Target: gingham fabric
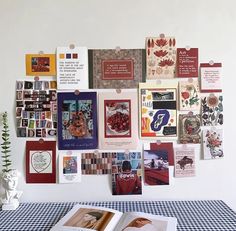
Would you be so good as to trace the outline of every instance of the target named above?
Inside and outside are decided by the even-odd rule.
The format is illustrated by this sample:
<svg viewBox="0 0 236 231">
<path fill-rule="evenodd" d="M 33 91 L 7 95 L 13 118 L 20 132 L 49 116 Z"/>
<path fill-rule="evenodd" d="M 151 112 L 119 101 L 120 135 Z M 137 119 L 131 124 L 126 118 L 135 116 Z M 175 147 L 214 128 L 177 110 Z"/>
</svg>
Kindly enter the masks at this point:
<svg viewBox="0 0 236 231">
<path fill-rule="evenodd" d="M 96 206 L 100 206 L 115 209 L 123 212 L 132 211 L 137 211 L 167 216 L 172 216 L 177 218 L 178 222 L 177 231 L 236 231 L 236 213 L 226 205 L 223 201 L 217 200 L 208 200 L 206 201 L 136 201 L 102 202 L 81 202 L 81 204 Z M 0 231 L 47 231 L 63 217 L 76 203 L 74 202 L 67 202 L 65 203 L 21 203 L 19 208 L 14 211 L 0 211 Z"/>
</svg>

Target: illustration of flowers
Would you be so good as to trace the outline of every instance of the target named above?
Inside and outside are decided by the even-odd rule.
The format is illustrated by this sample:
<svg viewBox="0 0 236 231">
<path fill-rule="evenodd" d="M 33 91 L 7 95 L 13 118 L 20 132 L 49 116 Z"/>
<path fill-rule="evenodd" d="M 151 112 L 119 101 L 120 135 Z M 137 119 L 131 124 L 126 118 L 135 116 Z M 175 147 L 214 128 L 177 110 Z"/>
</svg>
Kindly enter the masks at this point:
<svg viewBox="0 0 236 231">
<path fill-rule="evenodd" d="M 221 149 L 222 143 L 222 141 L 220 137 L 220 134 L 217 134 L 217 132 L 211 132 L 208 130 L 206 134 L 207 142 L 207 143 L 206 147 L 209 148 L 212 159 L 213 158 L 217 157 L 215 156 L 223 157 L 223 150 Z"/>
</svg>

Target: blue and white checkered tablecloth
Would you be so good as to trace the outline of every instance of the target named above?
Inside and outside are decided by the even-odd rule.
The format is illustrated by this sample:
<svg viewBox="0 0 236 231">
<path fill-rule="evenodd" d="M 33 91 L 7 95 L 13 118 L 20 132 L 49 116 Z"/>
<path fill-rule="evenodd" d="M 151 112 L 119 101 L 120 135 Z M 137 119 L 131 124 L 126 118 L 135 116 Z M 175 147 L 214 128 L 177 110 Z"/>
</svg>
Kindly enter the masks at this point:
<svg viewBox="0 0 236 231">
<path fill-rule="evenodd" d="M 202 201 L 130 201 L 108 202 L 81 202 L 81 204 L 96 206 L 100 206 L 115 209 L 123 212 L 132 211 L 137 211 L 167 216 L 173 216 L 177 218 L 178 222 L 177 231 L 236 231 L 236 213 L 226 205 L 223 201 L 217 200 L 204 200 Z M 0 231 L 47 231 L 61 219 L 76 203 L 74 202 L 67 202 L 63 203 L 23 203 L 14 211 L 0 211 Z"/>
</svg>

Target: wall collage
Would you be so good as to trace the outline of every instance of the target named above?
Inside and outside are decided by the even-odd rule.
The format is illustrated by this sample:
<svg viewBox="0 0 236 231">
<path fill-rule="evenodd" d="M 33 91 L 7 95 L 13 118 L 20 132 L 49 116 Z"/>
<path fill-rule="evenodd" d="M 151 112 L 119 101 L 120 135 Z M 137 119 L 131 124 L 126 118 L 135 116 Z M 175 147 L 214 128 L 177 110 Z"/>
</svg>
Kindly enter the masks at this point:
<svg viewBox="0 0 236 231">
<path fill-rule="evenodd" d="M 198 48 L 177 48 L 175 37 L 167 37 L 162 34 L 158 37 L 146 37 L 145 49 L 89 49 L 72 45 L 65 47 L 57 47 L 56 54 L 26 54 L 26 79 L 16 81 L 16 127 L 17 137 L 26 138 L 26 183 L 76 183 L 81 181 L 81 175 L 91 175 L 112 174 L 112 195 L 123 195 L 142 194 L 142 186 L 169 185 L 170 180 L 169 166 L 174 166 L 174 177 L 195 177 L 195 145 L 200 143 L 201 159 L 220 159 L 224 156 L 223 151 L 223 100 L 221 84 L 221 63 L 208 62 L 199 64 Z M 57 165 L 57 155 L 59 160 Z"/>
</svg>

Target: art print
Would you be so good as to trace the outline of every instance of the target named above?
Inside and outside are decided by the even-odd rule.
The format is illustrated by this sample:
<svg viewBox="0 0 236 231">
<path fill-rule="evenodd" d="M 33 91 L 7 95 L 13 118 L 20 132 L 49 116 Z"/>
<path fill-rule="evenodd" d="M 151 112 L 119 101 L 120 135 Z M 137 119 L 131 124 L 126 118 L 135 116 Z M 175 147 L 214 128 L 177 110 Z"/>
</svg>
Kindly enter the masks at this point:
<svg viewBox="0 0 236 231">
<path fill-rule="evenodd" d="M 201 79 L 200 77 L 201 83 L 201 92 L 222 92 L 221 81 L 221 72 L 222 64 L 220 63 L 213 63 L 209 62 L 211 63 L 201 63 L 200 65 Z"/>
<path fill-rule="evenodd" d="M 224 156 L 223 147 L 223 129 L 219 128 L 211 128 L 209 129 L 204 129 L 203 132 L 202 136 L 203 140 L 203 158 L 206 159 L 210 159 L 221 158 Z"/>
<path fill-rule="evenodd" d="M 148 185 L 169 185 L 169 169 L 168 154 L 164 152 L 159 152 L 156 150 L 144 150 L 144 176 L 145 184 Z"/>
<path fill-rule="evenodd" d="M 81 153 L 81 162 L 82 174 L 87 175 L 98 175 L 111 174 L 112 164 L 113 153 L 105 152 L 93 152 L 89 153 Z"/>
<path fill-rule="evenodd" d="M 202 111 L 201 115 L 202 119 L 202 125 L 205 126 L 214 126 L 223 125 L 224 122 L 223 117 L 223 96 L 221 95 L 210 94 L 206 95 L 202 95 L 201 102 Z"/>
<path fill-rule="evenodd" d="M 105 127 L 104 129 L 106 138 L 113 137 L 111 138 L 127 137 L 131 137 L 131 132 L 132 134 L 131 127 L 131 100 L 105 100 L 104 102 L 104 106 L 105 114 L 104 112 L 105 117 L 104 119 L 105 123 Z"/>
<path fill-rule="evenodd" d="M 92 149 L 97 148 L 97 112 L 97 108 L 96 92 L 82 92 L 78 95 L 69 92 L 67 93 L 58 93 L 58 131 L 59 145 L 59 149 L 67 150 L 84 149 Z"/>
<path fill-rule="evenodd" d="M 59 154 L 59 183 L 76 183 L 81 181 L 81 159 L 80 154 L 75 152 L 76 151 L 60 151 Z"/>
<path fill-rule="evenodd" d="M 201 123 L 200 116 L 199 114 L 195 115 L 183 114 L 185 115 L 179 115 L 179 122 L 180 132 L 179 139 L 180 143 L 201 143 Z"/>
<path fill-rule="evenodd" d="M 195 176 L 195 153 L 193 148 L 186 148 L 182 147 L 184 148 L 176 148 L 175 151 L 175 177 L 191 177 Z"/>
<path fill-rule="evenodd" d="M 99 149 L 108 149 L 112 150 L 116 149 L 135 149 L 137 146 L 138 135 L 137 100 L 137 94 L 136 90 L 132 89 L 126 90 L 121 90 L 121 92 L 117 92 L 113 90 L 109 92 L 104 92 L 99 94 L 99 138 L 100 136 L 99 145 Z"/>
<path fill-rule="evenodd" d="M 58 89 L 67 89 L 71 90 L 78 89 L 88 89 L 88 51 L 86 47 L 76 47 L 72 48 L 68 47 L 57 47 L 57 77 Z"/>
<path fill-rule="evenodd" d="M 108 49 L 104 50 L 99 49 L 95 50 L 89 50 L 90 64 L 91 64 L 90 69 L 90 76 L 92 76 L 90 83 L 90 88 L 120 88 L 118 89 L 127 88 L 136 88 L 138 85 L 138 83 L 143 81 L 145 77 L 145 50 L 141 49 L 118 49 L 120 50 L 112 49 Z"/>
<path fill-rule="evenodd" d="M 57 103 L 57 96 L 56 89 L 50 86 L 56 86 L 55 81 L 35 81 L 16 81 L 16 127 L 18 137 L 30 137 L 34 138 L 49 137 L 55 137 L 57 129 L 57 119 L 56 117 L 57 113 L 57 109 L 55 106 Z"/>
<path fill-rule="evenodd" d="M 54 141 L 27 141 L 26 144 L 26 182 L 29 183 L 56 183 L 56 142 Z"/>
<path fill-rule="evenodd" d="M 176 41 L 174 37 L 148 37 L 146 40 L 146 63 L 147 69 L 146 71 L 147 79 L 168 78 L 173 78 L 175 77 L 176 55 Z"/>
<path fill-rule="evenodd" d="M 177 137 L 177 125 L 176 118 L 177 114 L 176 97 L 176 88 L 150 88 L 140 87 L 140 98 L 141 106 L 140 104 L 141 130 L 141 138 L 167 137 Z"/>
<path fill-rule="evenodd" d="M 26 54 L 26 75 L 33 76 L 55 76 L 56 74 L 55 55 L 53 54 Z"/>
<path fill-rule="evenodd" d="M 180 81 L 179 84 L 179 106 L 180 110 L 192 111 L 197 110 L 199 111 L 200 109 L 201 101 L 198 82 L 197 80 L 193 80 L 191 81 Z"/>
<path fill-rule="evenodd" d="M 126 153 L 122 152 L 118 152 L 113 154 L 112 169 L 112 191 L 113 195 L 127 195 L 142 194 L 142 186 L 141 181 L 142 177 L 141 160 L 141 153 L 139 152 L 134 152 Z"/>
</svg>

